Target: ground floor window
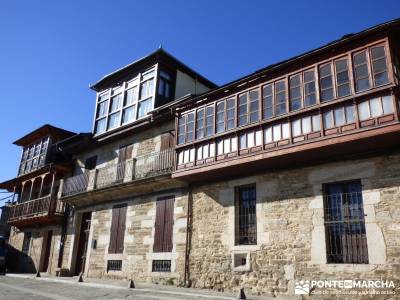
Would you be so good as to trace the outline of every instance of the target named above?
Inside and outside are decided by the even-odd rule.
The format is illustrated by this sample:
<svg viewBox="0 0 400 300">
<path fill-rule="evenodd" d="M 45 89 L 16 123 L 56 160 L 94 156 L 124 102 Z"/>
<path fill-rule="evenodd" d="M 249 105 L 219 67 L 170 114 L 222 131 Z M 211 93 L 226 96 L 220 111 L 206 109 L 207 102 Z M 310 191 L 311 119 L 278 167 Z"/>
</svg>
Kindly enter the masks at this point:
<svg viewBox="0 0 400 300">
<path fill-rule="evenodd" d="M 152 272 L 171 272 L 171 260 L 153 260 L 152 263 Z"/>
<path fill-rule="evenodd" d="M 108 260 L 107 263 L 107 272 L 112 271 L 121 271 L 122 269 L 122 260 Z"/>
<path fill-rule="evenodd" d="M 256 185 L 247 185 L 245 186 L 237 187 L 235 191 L 235 245 L 253 245 L 257 244 L 257 235 L 256 212 Z"/>
<path fill-rule="evenodd" d="M 324 212 L 326 236 L 327 260 L 328 263 L 364 263 L 368 263 L 368 255 L 363 203 L 361 182 L 359 181 L 352 181 L 324 184 Z"/>
</svg>

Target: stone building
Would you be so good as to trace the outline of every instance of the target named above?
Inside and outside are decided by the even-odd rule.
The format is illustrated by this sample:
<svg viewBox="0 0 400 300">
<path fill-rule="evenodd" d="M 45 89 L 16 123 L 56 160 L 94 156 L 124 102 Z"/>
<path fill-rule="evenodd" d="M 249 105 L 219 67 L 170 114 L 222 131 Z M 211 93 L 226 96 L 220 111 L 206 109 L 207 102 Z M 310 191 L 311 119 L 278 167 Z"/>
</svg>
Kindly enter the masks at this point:
<svg viewBox="0 0 400 300">
<path fill-rule="evenodd" d="M 400 20 L 395 20 L 352 34 L 314 50 L 262 69 L 242 78 L 218 87 L 161 49 L 103 78 L 91 87 L 97 94 L 92 133 L 72 135 L 56 142 L 55 158 L 70 162 L 55 178 L 55 201 L 68 207 L 62 224 L 50 229 L 37 223 L 17 223 L 10 217 L 9 222 L 13 227 L 10 243 L 22 251 L 27 228 L 35 224 L 45 233 L 52 229 L 54 243 L 60 242 L 52 250 L 58 258 L 55 269 L 47 268 L 49 272 L 107 278 L 131 278 L 135 280 L 234 291 L 241 287 L 254 294 L 294 294 L 296 281 L 364 279 L 394 280 L 398 291 L 400 276 L 400 203 L 400 153 L 398 149 L 400 133 L 399 44 Z M 0 186 L 16 192 L 17 207 L 29 203 L 19 185 L 27 179 L 22 175 Z M 30 246 L 47 244 L 39 239 Z"/>
</svg>

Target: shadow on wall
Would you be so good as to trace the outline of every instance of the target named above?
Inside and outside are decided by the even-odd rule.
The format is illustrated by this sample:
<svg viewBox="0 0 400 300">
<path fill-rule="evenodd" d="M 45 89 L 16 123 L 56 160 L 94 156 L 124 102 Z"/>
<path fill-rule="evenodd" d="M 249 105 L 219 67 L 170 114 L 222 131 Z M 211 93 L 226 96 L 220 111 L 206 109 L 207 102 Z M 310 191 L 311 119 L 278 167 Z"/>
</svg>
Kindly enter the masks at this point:
<svg viewBox="0 0 400 300">
<path fill-rule="evenodd" d="M 35 265 L 31 257 L 10 245 L 8 244 L 7 246 L 6 265 L 7 272 L 16 273 L 33 273 L 33 274 L 37 272 Z"/>
</svg>

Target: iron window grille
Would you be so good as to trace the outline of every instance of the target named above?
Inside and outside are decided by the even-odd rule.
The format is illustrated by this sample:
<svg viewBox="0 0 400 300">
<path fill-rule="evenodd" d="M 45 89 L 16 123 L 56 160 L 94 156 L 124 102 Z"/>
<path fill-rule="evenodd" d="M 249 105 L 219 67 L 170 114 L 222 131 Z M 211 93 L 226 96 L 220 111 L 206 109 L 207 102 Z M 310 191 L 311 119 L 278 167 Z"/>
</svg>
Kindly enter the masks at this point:
<svg viewBox="0 0 400 300">
<path fill-rule="evenodd" d="M 235 213 L 236 217 L 235 220 L 235 245 L 253 245 L 257 244 L 257 235 L 256 212 L 256 186 L 254 185 L 247 186 L 237 187 L 235 193 Z"/>
<path fill-rule="evenodd" d="M 171 260 L 153 260 L 152 263 L 152 272 L 171 272 Z"/>
<path fill-rule="evenodd" d="M 108 260 L 107 263 L 107 272 L 112 271 L 121 271 L 122 269 L 122 260 Z"/>
<path fill-rule="evenodd" d="M 352 181 L 346 182 L 327 184 L 324 187 L 324 211 L 326 236 L 327 258 L 327 263 L 337 263 L 368 264 L 368 255 L 366 234 L 361 185 L 361 181 Z"/>
</svg>

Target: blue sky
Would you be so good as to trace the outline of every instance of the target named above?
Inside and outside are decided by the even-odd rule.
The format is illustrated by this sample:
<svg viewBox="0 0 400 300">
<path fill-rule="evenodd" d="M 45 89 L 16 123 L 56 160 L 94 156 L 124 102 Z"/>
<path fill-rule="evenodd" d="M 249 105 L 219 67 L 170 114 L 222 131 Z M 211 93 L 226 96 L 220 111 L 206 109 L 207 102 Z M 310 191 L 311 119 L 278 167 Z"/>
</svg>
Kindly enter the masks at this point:
<svg viewBox="0 0 400 300">
<path fill-rule="evenodd" d="M 81 132 L 91 130 L 95 96 L 88 86 L 104 75 L 156 49 L 161 43 L 165 49 L 194 69 L 218 84 L 223 84 L 268 65 L 312 49 L 352 32 L 356 32 L 385 21 L 400 17 L 398 0 L 388 1 L 341 1 L 187 1 L 77 1 L 3 1 L 0 5 L 0 85 L 1 89 L 0 146 L 0 181 L 12 178 L 16 175 L 21 149 L 11 144 L 15 140 L 46 122 L 72 131 Z"/>
</svg>

